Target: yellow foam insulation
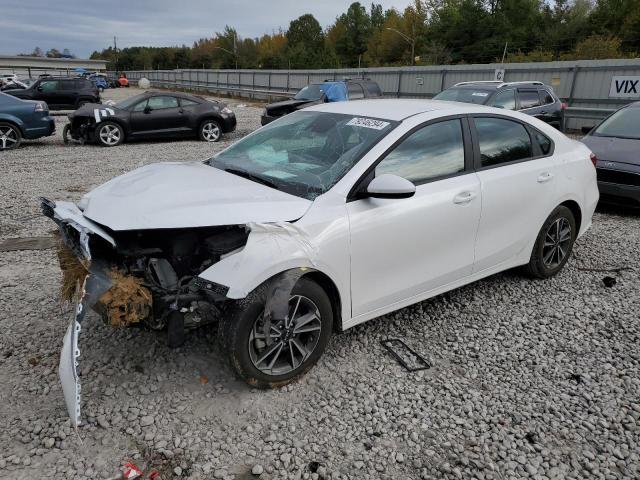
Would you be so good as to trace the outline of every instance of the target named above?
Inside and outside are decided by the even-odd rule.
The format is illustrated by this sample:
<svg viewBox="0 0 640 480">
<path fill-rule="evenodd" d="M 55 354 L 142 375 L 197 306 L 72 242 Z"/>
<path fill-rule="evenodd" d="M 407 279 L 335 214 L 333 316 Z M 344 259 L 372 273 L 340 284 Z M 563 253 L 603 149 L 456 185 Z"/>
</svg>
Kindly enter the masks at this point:
<svg viewBox="0 0 640 480">
<path fill-rule="evenodd" d="M 115 327 L 120 327 L 140 322 L 152 313 L 152 294 L 143 284 L 143 280 L 133 276 L 124 274 L 116 268 L 112 268 L 109 273 L 112 281 L 112 287 L 101 296 L 94 308 L 101 313 L 108 323 Z M 81 284 L 88 272 L 88 264 L 80 259 L 60 240 L 58 244 L 57 254 L 62 274 L 61 297 L 62 301 L 73 301 L 77 283 Z"/>
</svg>

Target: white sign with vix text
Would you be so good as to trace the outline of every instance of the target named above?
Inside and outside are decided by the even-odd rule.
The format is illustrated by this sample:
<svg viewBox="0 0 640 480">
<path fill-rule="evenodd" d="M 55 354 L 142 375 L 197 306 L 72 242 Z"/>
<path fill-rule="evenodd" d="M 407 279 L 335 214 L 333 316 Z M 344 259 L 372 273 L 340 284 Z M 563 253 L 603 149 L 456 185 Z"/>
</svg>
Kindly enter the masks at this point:
<svg viewBox="0 0 640 480">
<path fill-rule="evenodd" d="M 640 76 L 613 76 L 611 82 L 609 96 L 611 98 L 640 98 Z"/>
</svg>

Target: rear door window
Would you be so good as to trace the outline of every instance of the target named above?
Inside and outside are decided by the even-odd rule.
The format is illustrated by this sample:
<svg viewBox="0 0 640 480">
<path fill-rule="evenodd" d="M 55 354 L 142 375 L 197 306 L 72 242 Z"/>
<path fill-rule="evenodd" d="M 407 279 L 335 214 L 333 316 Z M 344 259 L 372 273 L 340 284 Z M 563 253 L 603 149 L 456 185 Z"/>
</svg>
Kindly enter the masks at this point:
<svg viewBox="0 0 640 480">
<path fill-rule="evenodd" d="M 349 100 L 353 100 L 360 99 L 364 98 L 364 92 L 362 88 L 359 84 L 349 83 L 348 86 L 348 92 Z"/>
<path fill-rule="evenodd" d="M 181 97 L 180 102 L 181 106 L 185 107 L 189 106 L 193 106 L 198 105 L 198 103 L 194 101 L 182 98 Z"/>
<path fill-rule="evenodd" d="M 520 109 L 526 109 L 535 107 L 540 106 L 540 98 L 537 90 L 519 90 L 518 93 L 519 101 L 520 105 Z"/>
<path fill-rule="evenodd" d="M 516 110 L 516 105 L 515 90 L 507 90 L 499 93 L 495 96 L 491 103 L 491 106 L 504 109 L 511 110 Z"/>
<path fill-rule="evenodd" d="M 501 118 L 487 117 L 475 117 L 474 121 L 478 139 L 482 167 L 489 167 L 525 159 L 532 157 L 532 145 L 530 137 L 527 131 L 523 125 L 517 122 Z"/>
</svg>

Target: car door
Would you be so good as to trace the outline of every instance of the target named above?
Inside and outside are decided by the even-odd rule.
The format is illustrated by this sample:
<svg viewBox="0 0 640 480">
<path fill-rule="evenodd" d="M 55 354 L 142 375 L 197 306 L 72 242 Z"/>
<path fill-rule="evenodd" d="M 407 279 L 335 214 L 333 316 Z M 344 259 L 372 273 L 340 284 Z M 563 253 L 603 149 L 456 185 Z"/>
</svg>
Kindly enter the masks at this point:
<svg viewBox="0 0 640 480">
<path fill-rule="evenodd" d="M 131 120 L 132 130 L 137 134 L 159 136 L 176 133 L 185 127 L 185 120 L 180 111 L 178 100 L 175 96 L 167 95 L 157 95 L 149 98 L 143 105 L 139 104 L 132 109 Z"/>
<path fill-rule="evenodd" d="M 539 94 L 537 89 L 517 89 L 518 101 L 518 110 L 529 115 L 539 118 L 543 115 L 542 112 L 545 109 L 541 106 Z"/>
<path fill-rule="evenodd" d="M 34 99 L 44 101 L 51 107 L 56 108 L 64 105 L 62 102 L 62 95 L 60 92 L 59 80 L 42 80 L 36 87 L 37 94 L 36 94 Z"/>
<path fill-rule="evenodd" d="M 479 272 L 512 262 L 520 256 L 530 256 L 529 249 L 544 221 L 558 203 L 558 182 L 561 168 L 553 156 L 553 143 L 545 135 L 515 119 L 496 116 L 474 115 L 471 124 L 474 140 L 475 164 L 482 190 L 482 213 L 477 235 L 474 272 Z"/>
<path fill-rule="evenodd" d="M 480 214 L 480 182 L 471 168 L 472 158 L 468 128 L 465 119 L 456 117 L 427 124 L 412 130 L 369 172 L 368 179 L 387 173 L 402 176 L 417 185 L 415 195 L 406 199 L 359 198 L 346 203 L 350 226 L 352 312 L 354 317 L 385 308 L 428 292 L 470 275 L 474 261 L 474 241 Z"/>
<path fill-rule="evenodd" d="M 78 89 L 80 80 L 72 79 L 65 80 L 58 80 L 59 89 L 58 92 L 58 100 L 60 104 L 66 107 L 71 107 L 75 106 L 78 93 Z"/>
<path fill-rule="evenodd" d="M 541 105 L 539 115 L 536 117 L 547 123 L 555 123 L 559 124 L 561 119 L 560 107 L 556 104 L 556 100 L 552 94 L 544 89 L 538 90 Z"/>
</svg>

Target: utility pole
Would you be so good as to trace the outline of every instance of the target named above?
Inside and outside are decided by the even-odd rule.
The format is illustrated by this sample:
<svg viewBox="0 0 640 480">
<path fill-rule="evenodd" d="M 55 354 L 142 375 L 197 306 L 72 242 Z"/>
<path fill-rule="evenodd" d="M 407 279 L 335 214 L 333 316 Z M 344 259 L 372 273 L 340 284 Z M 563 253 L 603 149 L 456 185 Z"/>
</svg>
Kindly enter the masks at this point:
<svg viewBox="0 0 640 480">
<path fill-rule="evenodd" d="M 505 42 L 505 45 L 502 57 L 501 63 L 504 64 L 505 59 L 506 55 L 508 42 Z"/>
<path fill-rule="evenodd" d="M 114 39 L 114 43 L 115 61 L 114 68 L 117 74 L 118 57 L 117 48 L 117 44 L 116 37 L 114 34 L 113 41 Z"/>
<path fill-rule="evenodd" d="M 389 30 L 398 34 L 411 46 L 411 65 L 415 65 L 415 28 L 413 25 L 412 30 L 413 34 L 412 38 L 396 29 L 387 27 L 386 30 Z"/>
</svg>

